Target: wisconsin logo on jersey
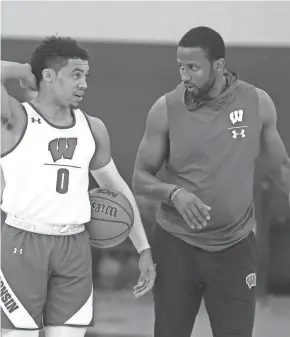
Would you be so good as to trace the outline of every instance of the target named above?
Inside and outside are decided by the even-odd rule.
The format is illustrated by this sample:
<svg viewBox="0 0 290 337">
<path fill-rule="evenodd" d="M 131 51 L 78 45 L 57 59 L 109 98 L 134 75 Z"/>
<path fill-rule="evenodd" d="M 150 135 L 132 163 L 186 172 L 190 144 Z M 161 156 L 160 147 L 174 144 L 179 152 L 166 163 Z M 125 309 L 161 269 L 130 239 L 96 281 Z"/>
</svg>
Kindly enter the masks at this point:
<svg viewBox="0 0 290 337">
<path fill-rule="evenodd" d="M 243 110 L 237 110 L 230 113 L 230 119 L 233 125 L 237 123 L 238 122 L 243 122 Z"/>
<path fill-rule="evenodd" d="M 49 150 L 52 156 L 54 162 L 55 162 L 60 159 L 64 158 L 65 159 L 72 159 L 74 154 L 77 143 L 77 138 L 57 138 L 49 142 L 48 150 Z"/>
<path fill-rule="evenodd" d="M 246 283 L 248 286 L 250 290 L 251 288 L 256 286 L 256 274 L 254 273 L 250 274 L 246 277 Z"/>
<path fill-rule="evenodd" d="M 232 133 L 232 137 L 235 139 L 242 139 L 246 137 L 246 132 L 245 128 L 247 128 L 247 126 L 243 125 L 239 126 L 237 126 L 228 128 Z M 242 110 L 237 110 L 232 112 L 231 111 L 230 116 L 229 116 L 232 123 L 234 125 L 239 122 L 240 123 L 244 122 L 243 121 L 243 117 L 244 111 Z"/>
</svg>

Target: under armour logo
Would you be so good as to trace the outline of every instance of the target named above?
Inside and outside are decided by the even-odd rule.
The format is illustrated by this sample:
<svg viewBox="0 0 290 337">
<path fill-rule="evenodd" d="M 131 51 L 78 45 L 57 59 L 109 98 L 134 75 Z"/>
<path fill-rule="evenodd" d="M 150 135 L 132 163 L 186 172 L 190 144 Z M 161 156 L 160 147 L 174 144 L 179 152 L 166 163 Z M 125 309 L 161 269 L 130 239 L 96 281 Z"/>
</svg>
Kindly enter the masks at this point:
<svg viewBox="0 0 290 337">
<path fill-rule="evenodd" d="M 32 123 L 36 123 L 36 121 L 39 125 L 41 123 L 41 119 L 39 118 L 35 119 L 37 118 L 32 117 L 31 119 Z"/>
<path fill-rule="evenodd" d="M 245 130 L 243 129 L 242 128 L 241 132 L 237 132 L 236 130 L 232 130 L 233 138 L 238 138 L 239 135 L 240 137 L 243 138 L 245 137 Z"/>
<path fill-rule="evenodd" d="M 238 122 L 242 122 L 243 120 L 243 110 L 237 110 L 230 113 L 230 119 L 232 123 L 232 124 L 236 124 Z"/>
<path fill-rule="evenodd" d="M 16 254 L 19 252 L 20 255 L 22 255 L 23 251 L 22 247 L 19 251 L 17 248 L 14 248 L 14 249 L 13 253 Z"/>
<path fill-rule="evenodd" d="M 250 290 L 251 288 L 256 286 L 256 274 L 254 273 L 250 274 L 246 277 L 246 283 L 248 286 Z"/>
</svg>

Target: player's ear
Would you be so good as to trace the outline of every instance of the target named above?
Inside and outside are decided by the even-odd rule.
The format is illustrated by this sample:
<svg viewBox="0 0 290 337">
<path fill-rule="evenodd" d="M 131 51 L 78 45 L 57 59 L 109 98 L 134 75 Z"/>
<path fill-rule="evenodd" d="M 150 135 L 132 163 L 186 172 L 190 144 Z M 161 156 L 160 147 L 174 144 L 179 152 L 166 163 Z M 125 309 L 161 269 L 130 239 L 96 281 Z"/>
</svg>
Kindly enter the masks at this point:
<svg viewBox="0 0 290 337">
<path fill-rule="evenodd" d="M 225 67 L 225 60 L 222 58 L 219 59 L 214 62 L 214 69 L 218 72 L 223 72 Z"/>
<path fill-rule="evenodd" d="M 50 68 L 47 68 L 42 71 L 43 80 L 50 83 L 54 81 L 55 79 L 55 75 L 56 75 L 54 70 Z"/>
</svg>

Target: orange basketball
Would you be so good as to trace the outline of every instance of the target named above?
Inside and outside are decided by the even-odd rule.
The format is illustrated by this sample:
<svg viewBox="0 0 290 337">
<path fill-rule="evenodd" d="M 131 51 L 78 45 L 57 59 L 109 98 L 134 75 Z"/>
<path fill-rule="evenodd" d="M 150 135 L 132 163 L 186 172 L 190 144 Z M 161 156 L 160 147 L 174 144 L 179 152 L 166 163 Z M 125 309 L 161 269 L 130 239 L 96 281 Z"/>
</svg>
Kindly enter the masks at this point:
<svg viewBox="0 0 290 337">
<path fill-rule="evenodd" d="M 113 189 L 101 188 L 96 188 L 88 192 L 91 206 L 91 220 L 86 224 L 86 228 L 89 234 L 91 245 L 100 248 L 108 248 L 116 246 L 122 243 L 129 235 L 133 226 L 134 220 L 134 215 L 132 207 L 127 198 L 121 193 Z"/>
</svg>

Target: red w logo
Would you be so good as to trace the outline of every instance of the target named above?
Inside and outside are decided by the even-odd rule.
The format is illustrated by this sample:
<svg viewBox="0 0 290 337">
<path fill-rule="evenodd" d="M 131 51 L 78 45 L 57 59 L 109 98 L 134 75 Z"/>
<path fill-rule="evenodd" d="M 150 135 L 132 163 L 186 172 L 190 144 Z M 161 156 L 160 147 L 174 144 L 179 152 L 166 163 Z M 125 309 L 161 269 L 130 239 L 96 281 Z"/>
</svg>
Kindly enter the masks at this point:
<svg viewBox="0 0 290 337">
<path fill-rule="evenodd" d="M 72 159 L 72 158 L 74 154 L 77 143 L 77 138 L 58 138 L 49 142 L 48 150 L 49 150 L 52 156 L 54 162 L 62 158 L 67 159 Z"/>
</svg>

